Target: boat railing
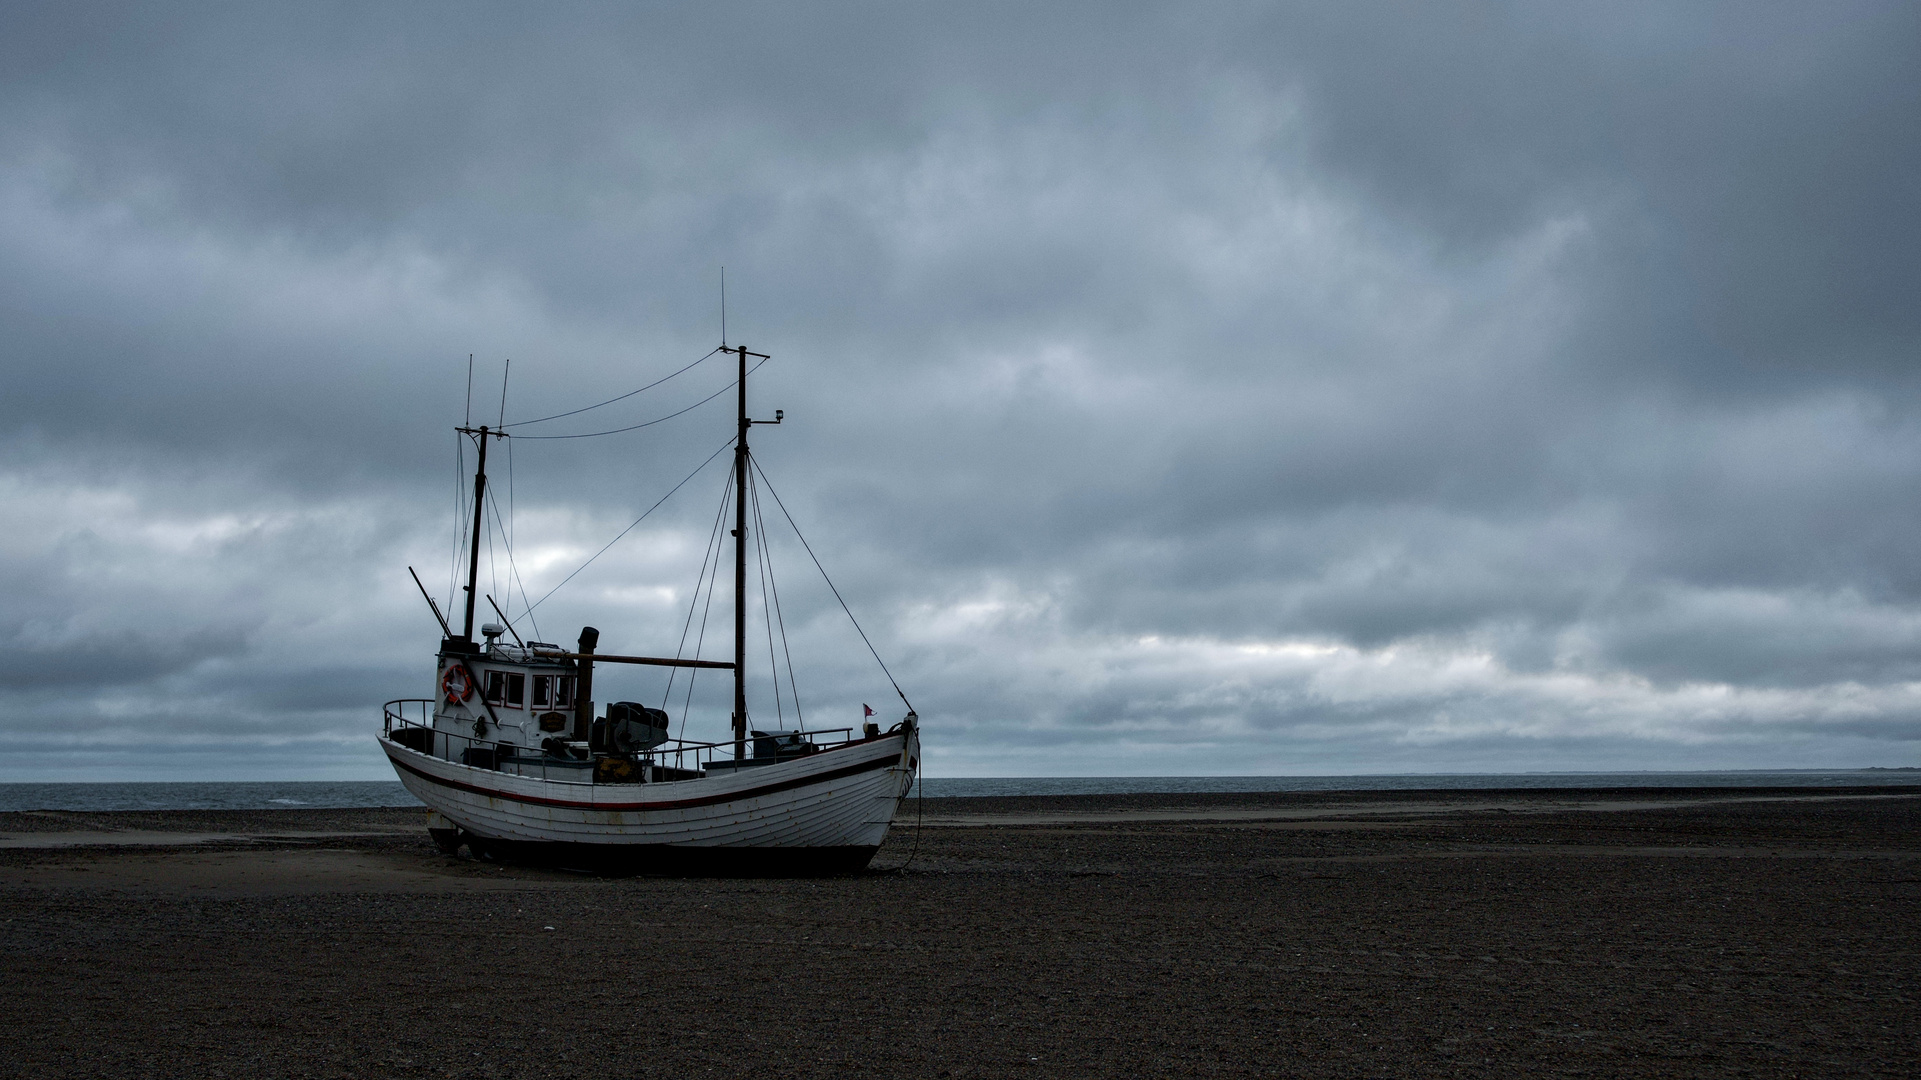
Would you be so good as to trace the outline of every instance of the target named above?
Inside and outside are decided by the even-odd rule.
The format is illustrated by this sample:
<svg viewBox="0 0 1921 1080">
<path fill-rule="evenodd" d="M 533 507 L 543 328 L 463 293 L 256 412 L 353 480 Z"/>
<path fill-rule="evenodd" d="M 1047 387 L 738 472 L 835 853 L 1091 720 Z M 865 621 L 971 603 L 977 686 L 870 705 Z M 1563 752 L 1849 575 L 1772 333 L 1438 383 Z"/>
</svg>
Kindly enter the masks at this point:
<svg viewBox="0 0 1921 1080">
<path fill-rule="evenodd" d="M 665 742 L 631 756 L 636 762 L 682 771 L 704 772 L 716 764 L 725 768 L 735 767 L 736 741 L 704 742 L 670 738 Z M 765 764 L 773 760 L 789 760 L 855 741 L 852 728 L 782 730 L 777 740 L 786 740 L 793 753 L 782 753 L 776 758 L 755 757 L 756 743 L 764 744 L 774 740 L 771 736 L 756 738 L 750 735 L 742 746 L 744 764 Z"/>
<path fill-rule="evenodd" d="M 781 730 L 778 736 L 748 737 L 744 742 L 745 759 L 736 765 L 736 741 L 704 742 L 671 738 L 651 748 L 623 756 L 627 761 L 684 774 L 689 779 L 703 774 L 714 765 L 727 768 L 784 761 L 859 741 L 852 727 Z M 465 763 L 473 760 L 472 750 L 483 750 L 490 762 L 510 761 L 531 764 L 534 760 L 586 764 L 594 758 L 574 756 L 578 744 L 555 738 L 531 745 L 482 736 L 471 736 L 434 727 L 435 699 L 399 699 L 384 705 L 384 733 L 410 749 L 442 756 L 434 751 L 443 745 L 445 759 Z M 774 758 L 752 756 L 755 745 L 776 738 L 787 746 Z M 433 733 L 430 739 L 395 734 L 409 729 Z M 565 752 L 547 748 L 557 743 L 566 746 Z M 426 747 L 415 745 L 416 740 L 428 742 Z"/>
<path fill-rule="evenodd" d="M 384 732 L 390 734 L 396 726 L 418 726 L 431 727 L 433 719 L 433 708 L 436 702 L 432 699 L 401 699 L 388 702 L 384 707 Z"/>
</svg>

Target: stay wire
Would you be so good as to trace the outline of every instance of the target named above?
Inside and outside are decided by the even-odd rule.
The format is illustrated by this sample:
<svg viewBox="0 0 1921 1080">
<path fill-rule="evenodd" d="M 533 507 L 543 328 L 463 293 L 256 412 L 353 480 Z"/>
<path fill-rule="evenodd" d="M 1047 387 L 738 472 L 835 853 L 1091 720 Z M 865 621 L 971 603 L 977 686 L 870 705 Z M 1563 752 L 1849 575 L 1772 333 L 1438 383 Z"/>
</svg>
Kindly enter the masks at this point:
<svg viewBox="0 0 1921 1080">
<path fill-rule="evenodd" d="M 690 596 L 689 613 L 683 623 L 683 630 L 677 642 L 675 660 L 681 659 L 684 653 L 686 638 L 690 634 L 694 612 L 698 609 L 703 587 L 706 583 L 708 564 L 712 560 L 721 518 L 725 508 L 725 490 L 731 483 L 724 485 L 721 504 L 716 513 L 697 573 L 695 587 Z M 664 692 L 662 709 L 664 710 L 677 680 L 679 668 L 669 668 L 669 681 Z"/>
<path fill-rule="evenodd" d="M 467 512 L 465 488 L 464 450 L 465 440 L 456 432 L 456 474 L 454 488 L 454 505 L 456 516 L 455 540 L 450 561 L 448 611 L 453 611 L 453 595 L 458 586 L 460 552 L 465 546 L 467 530 Z"/>
<path fill-rule="evenodd" d="M 582 413 L 624 400 L 658 386 L 690 370 L 721 351 L 722 347 L 716 348 L 690 364 L 654 382 L 635 390 L 593 405 L 531 420 L 518 421 L 512 425 L 501 425 L 505 427 L 524 426 L 575 415 Z"/>
<path fill-rule="evenodd" d="M 699 609 L 703 586 L 707 584 L 708 566 L 714 557 L 720 523 L 726 504 L 725 491 L 731 487 L 731 471 L 728 482 L 724 487 L 722 497 L 698 571 L 695 588 L 691 594 L 689 611 L 676 647 L 675 660 L 684 656 L 686 639 L 691 632 L 694 612 Z M 663 694 L 662 711 L 666 710 L 677 679 L 679 667 L 670 668 L 669 681 Z"/>
<path fill-rule="evenodd" d="M 801 729 L 806 729 L 796 683 L 789 639 L 784 627 L 784 618 L 778 594 L 777 582 L 773 572 L 773 558 L 771 554 L 771 540 L 765 527 L 758 498 L 758 484 L 753 484 L 750 489 L 753 493 L 752 508 L 758 533 L 763 545 L 767 545 L 766 571 L 768 585 L 773 595 L 773 611 L 779 627 L 782 650 L 786 659 L 791 698 L 796 707 L 797 721 Z"/>
<path fill-rule="evenodd" d="M 773 639 L 773 611 L 767 595 L 768 563 L 764 531 L 759 528 L 758 514 L 756 514 L 755 535 L 757 566 L 759 571 L 770 662 L 770 675 L 776 703 L 778 727 L 784 728 L 784 715 L 779 687 L 779 667 Z M 757 503 L 756 486 L 750 473 L 748 488 L 750 507 Z"/>
<path fill-rule="evenodd" d="M 662 423 L 691 411 L 725 394 L 734 388 L 739 381 L 737 378 L 712 394 L 686 407 L 656 419 L 637 424 L 595 432 L 560 435 L 516 435 L 511 437 L 523 439 L 558 440 L 596 437 L 632 431 Z M 763 358 L 754 367 L 749 369 L 749 375 L 767 361 Z"/>
<path fill-rule="evenodd" d="M 490 516 L 485 513 L 486 506 L 482 506 L 482 529 L 486 537 L 489 575 L 489 582 L 494 592 L 500 591 L 499 587 L 496 556 L 494 550 L 494 534 L 498 516 L 497 512 Z M 491 486 L 486 491 L 491 494 Z"/>
<path fill-rule="evenodd" d="M 704 634 L 711 610 L 712 601 L 718 585 L 719 575 L 719 557 L 720 544 L 716 544 L 714 548 L 713 570 L 710 576 L 706 604 L 703 611 L 699 633 L 697 637 L 694 659 L 698 659 L 704 644 Z M 700 668 L 690 669 L 690 677 L 683 704 L 683 713 L 681 721 L 681 731 L 683 736 L 691 705 L 691 697 Z M 730 471 L 727 483 L 728 490 L 732 488 L 733 476 Z"/>
<path fill-rule="evenodd" d="M 500 521 L 500 529 L 507 554 L 510 572 L 506 591 L 507 607 L 511 607 L 512 583 L 517 576 L 517 568 L 513 560 L 514 490 L 513 450 L 510 441 L 507 446 L 509 482 L 509 507 L 505 518 Z M 504 418 L 511 368 L 511 358 L 506 358 L 503 367 L 503 375 L 496 429 L 504 431 Z M 501 512 L 490 486 L 487 495 L 497 519 L 501 519 Z M 512 621 L 503 609 L 501 616 L 511 627 Z"/>
<path fill-rule="evenodd" d="M 779 508 L 808 553 L 852 623 L 901 699 L 911 713 L 915 711 L 882 659 L 833 583 L 789 512 L 786 509 L 775 488 L 756 460 L 750 458 L 750 464 L 763 482 L 767 485 Z"/>
<path fill-rule="evenodd" d="M 531 616 L 531 612 L 560 589 L 636 527 L 704 469 L 710 463 L 733 445 L 737 437 L 729 437 L 726 442 L 684 478 L 585 562 L 547 592 L 540 600 L 530 604 L 523 617 Z"/>
<path fill-rule="evenodd" d="M 512 442 L 510 438 L 507 443 L 509 471 L 508 550 L 512 586 L 518 587 L 524 604 L 528 604 L 529 600 L 523 577 L 519 574 L 514 552 L 517 519 L 514 475 L 514 456 Z M 531 606 L 522 613 L 528 617 L 536 640 L 543 636 L 538 629 L 537 621 L 531 617 Z M 511 604 L 511 587 L 509 593 L 509 608 Z"/>
<path fill-rule="evenodd" d="M 471 510 L 465 493 L 464 444 L 459 442 L 461 436 L 456 433 L 457 447 L 457 459 L 456 498 L 458 518 L 457 529 L 458 542 L 454 552 L 453 569 L 450 579 L 449 610 L 453 610 L 453 598 L 459 582 L 459 556 L 461 549 L 465 548 L 469 533 L 468 521 Z M 471 415 L 474 363 L 474 354 L 470 353 L 467 369 L 466 387 L 462 428 L 471 428 Z"/>
<path fill-rule="evenodd" d="M 516 517 L 515 513 L 514 454 L 511 440 L 506 440 L 509 481 L 509 502 L 504 530 L 510 570 L 510 575 L 507 602 L 508 611 L 503 611 L 503 618 L 510 612 L 513 581 L 518 579 L 517 566 L 513 557 Z M 503 416 L 506 394 L 505 381 L 503 379 L 502 410 Z M 495 513 L 500 513 L 496 500 Z"/>
<path fill-rule="evenodd" d="M 510 602 L 513 587 L 519 587 L 524 604 L 528 599 L 523 580 L 519 574 L 515 557 L 511 529 L 503 530 L 510 574 L 507 594 Z M 500 509 L 492 485 L 487 487 L 487 497 L 496 519 L 500 516 Z M 529 606 L 522 614 L 530 623 L 535 641 L 542 637 L 536 621 L 533 617 Z M 510 474 L 510 507 L 508 520 L 511 524 L 511 471 Z M 517 623 L 519 617 L 507 619 L 510 624 Z"/>
<path fill-rule="evenodd" d="M 691 709 L 691 696 L 695 685 L 698 669 L 694 669 L 690 674 L 690 678 L 684 696 L 679 738 L 684 739 L 685 729 Z M 699 632 L 697 638 L 695 658 L 697 659 L 704 641 L 704 634 L 711 608 L 713 590 L 710 584 L 707 599 L 707 606 L 703 609 Z"/>
<path fill-rule="evenodd" d="M 689 613 L 683 625 L 683 632 L 677 644 L 675 659 L 681 659 L 684 653 L 685 641 L 691 630 L 694 612 L 699 606 L 702 586 L 707 583 L 709 562 L 714 561 L 720 527 L 727 504 L 727 493 L 731 490 L 733 474 L 730 470 L 722 494 L 696 581 L 696 587 L 691 597 Z M 677 678 L 679 668 L 671 668 L 669 682 L 663 697 L 662 709 L 665 710 Z"/>
<path fill-rule="evenodd" d="M 480 503 L 480 532 L 486 536 L 486 579 L 494 592 L 499 592 L 499 573 L 498 560 L 494 555 L 494 528 L 498 523 L 499 512 L 492 515 L 486 514 L 486 503 Z M 481 493 L 491 497 L 494 492 L 494 484 L 486 484 Z M 478 586 L 479 582 L 473 582 Z"/>
</svg>

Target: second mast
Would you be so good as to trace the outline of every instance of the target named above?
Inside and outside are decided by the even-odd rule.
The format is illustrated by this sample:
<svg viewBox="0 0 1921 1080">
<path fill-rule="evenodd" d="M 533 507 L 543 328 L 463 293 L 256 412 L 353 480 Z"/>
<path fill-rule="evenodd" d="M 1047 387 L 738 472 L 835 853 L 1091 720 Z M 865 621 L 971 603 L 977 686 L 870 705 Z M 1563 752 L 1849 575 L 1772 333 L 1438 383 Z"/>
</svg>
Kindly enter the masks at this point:
<svg viewBox="0 0 1921 1080">
<path fill-rule="evenodd" d="M 749 481 L 749 428 L 756 423 L 781 423 L 783 413 L 777 409 L 775 421 L 754 421 L 747 416 L 747 390 L 748 358 L 769 359 L 766 354 L 753 353 L 742 346 L 729 350 L 738 356 L 737 397 L 737 436 L 735 474 L 736 515 L 733 533 L 735 545 L 734 617 L 734 694 L 732 724 L 735 760 L 744 760 L 747 731 L 747 714 L 745 694 L 745 658 L 746 492 Z"/>
</svg>

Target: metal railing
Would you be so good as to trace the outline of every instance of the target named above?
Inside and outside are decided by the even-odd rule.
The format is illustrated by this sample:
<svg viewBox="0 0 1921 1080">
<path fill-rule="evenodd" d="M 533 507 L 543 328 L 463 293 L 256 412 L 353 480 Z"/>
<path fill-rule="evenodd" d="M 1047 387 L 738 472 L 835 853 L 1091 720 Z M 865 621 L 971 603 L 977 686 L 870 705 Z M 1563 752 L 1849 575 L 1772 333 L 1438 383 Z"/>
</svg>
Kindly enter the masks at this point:
<svg viewBox="0 0 1921 1080">
<path fill-rule="evenodd" d="M 384 733 L 390 734 L 396 725 L 407 726 L 421 726 L 432 727 L 434 699 L 400 699 L 386 703 L 384 707 Z M 410 719 L 406 716 L 410 706 L 418 717 Z"/>
<path fill-rule="evenodd" d="M 464 734 L 434 727 L 436 699 L 399 699 L 385 704 L 383 733 L 394 739 L 396 730 L 420 730 L 432 733 L 425 754 L 464 764 L 476 757 L 468 751 L 483 749 L 495 768 L 505 763 L 524 766 L 549 765 L 565 768 L 583 768 L 607 757 L 684 774 L 671 779 L 690 779 L 704 774 L 717 762 L 724 768 L 747 767 L 789 760 L 859 741 L 852 727 L 780 731 L 779 740 L 797 748 L 799 753 L 780 753 L 773 757 L 751 756 L 756 744 L 774 740 L 750 736 L 743 742 L 748 755 L 737 764 L 734 756 L 736 741 L 706 742 L 671 739 L 650 749 L 624 755 L 589 751 L 585 744 L 553 737 L 531 745 Z M 589 783 L 591 778 L 561 782 Z M 402 744 L 420 751 L 402 737 Z"/>
</svg>

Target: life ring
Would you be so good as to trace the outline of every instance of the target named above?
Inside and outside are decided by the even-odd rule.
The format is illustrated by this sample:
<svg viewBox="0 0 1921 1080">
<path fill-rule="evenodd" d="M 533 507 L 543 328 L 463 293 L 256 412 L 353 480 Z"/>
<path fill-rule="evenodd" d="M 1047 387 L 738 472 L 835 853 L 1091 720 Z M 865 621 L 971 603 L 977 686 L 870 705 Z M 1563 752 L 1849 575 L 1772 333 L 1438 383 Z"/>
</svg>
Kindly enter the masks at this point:
<svg viewBox="0 0 1921 1080">
<path fill-rule="evenodd" d="M 464 666 L 457 664 L 448 667 L 444 673 L 441 684 L 447 703 L 451 705 L 461 704 L 472 698 L 475 689 L 473 683 Z"/>
</svg>

